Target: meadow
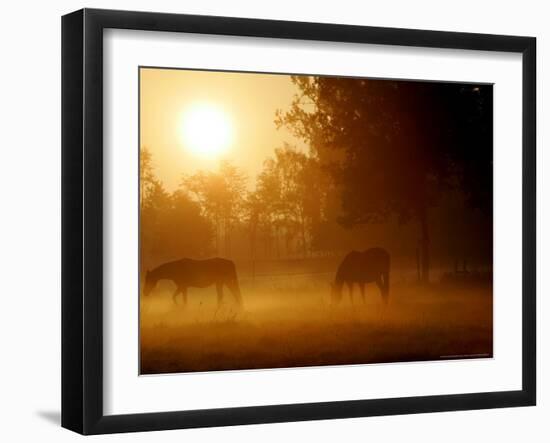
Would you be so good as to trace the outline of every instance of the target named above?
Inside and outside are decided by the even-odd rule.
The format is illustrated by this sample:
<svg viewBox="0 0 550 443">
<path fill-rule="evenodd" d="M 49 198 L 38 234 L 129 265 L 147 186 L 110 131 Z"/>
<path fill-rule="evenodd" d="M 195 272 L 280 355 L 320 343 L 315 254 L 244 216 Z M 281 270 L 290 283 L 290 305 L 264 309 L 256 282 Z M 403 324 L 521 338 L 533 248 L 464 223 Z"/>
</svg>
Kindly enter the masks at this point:
<svg viewBox="0 0 550 443">
<path fill-rule="evenodd" d="M 493 85 L 329 76 L 207 71 L 140 67 L 140 275 L 142 287 L 140 317 L 140 370 L 142 374 L 397 362 L 491 357 L 493 352 L 493 300 L 490 274 L 493 263 Z M 331 282 L 376 281 L 385 289 L 389 269 L 389 303 L 383 303 L 378 288 L 370 283 L 364 304 L 357 289 L 353 305 L 346 293 L 338 305 L 330 304 Z M 238 280 L 245 306 L 239 311 L 227 289 L 223 306 L 218 307 L 215 287 L 196 289 L 192 287 L 222 281 L 235 288 Z M 175 305 L 171 299 L 176 287 L 188 293 L 188 304 Z M 225 258 L 198 265 L 188 259 Z"/>
<path fill-rule="evenodd" d="M 365 303 L 356 287 L 352 305 L 346 290 L 341 303 L 333 305 L 330 298 L 330 274 L 321 273 L 243 279 L 240 284 L 245 307 L 238 310 L 230 293 L 226 290 L 222 306 L 218 308 L 214 287 L 189 290 L 188 305 L 174 304 L 171 297 L 173 286 L 168 282 L 160 282 L 153 295 L 141 298 L 140 323 L 140 373 L 147 374 L 353 364 L 379 363 L 493 357 L 492 284 L 483 281 L 422 284 L 402 278 L 392 283 L 388 305 L 384 305 L 376 285 L 367 285 Z"/>
</svg>

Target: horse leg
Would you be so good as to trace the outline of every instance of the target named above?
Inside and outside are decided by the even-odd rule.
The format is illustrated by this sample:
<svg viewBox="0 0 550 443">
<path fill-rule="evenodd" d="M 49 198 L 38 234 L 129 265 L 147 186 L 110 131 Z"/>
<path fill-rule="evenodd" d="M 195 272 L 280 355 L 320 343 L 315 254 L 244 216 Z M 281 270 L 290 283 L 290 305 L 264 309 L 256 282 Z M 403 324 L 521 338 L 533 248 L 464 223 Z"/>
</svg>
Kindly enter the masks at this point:
<svg viewBox="0 0 550 443">
<path fill-rule="evenodd" d="M 184 304 L 184 306 L 187 306 L 187 287 L 183 287 L 185 288 L 181 288 L 180 290 Z"/>
<path fill-rule="evenodd" d="M 217 297 L 218 307 L 220 307 L 222 303 L 223 295 L 223 284 L 221 283 L 216 283 Z"/>
<path fill-rule="evenodd" d="M 381 293 L 381 294 L 384 304 L 387 304 L 387 294 L 385 289 L 385 285 L 383 281 L 381 276 L 379 276 L 376 281 L 376 283 Z"/>
<path fill-rule="evenodd" d="M 176 304 L 177 304 L 177 296 L 180 291 L 180 289 L 178 286 L 173 293 L 172 297 L 173 299 L 173 303 Z"/>
<path fill-rule="evenodd" d="M 238 306 L 241 307 L 242 305 L 242 298 L 237 280 L 231 280 L 231 281 L 227 283 L 227 285 L 233 295 L 234 296 Z"/>
<path fill-rule="evenodd" d="M 353 283 L 347 283 L 351 305 L 353 306 Z"/>
</svg>

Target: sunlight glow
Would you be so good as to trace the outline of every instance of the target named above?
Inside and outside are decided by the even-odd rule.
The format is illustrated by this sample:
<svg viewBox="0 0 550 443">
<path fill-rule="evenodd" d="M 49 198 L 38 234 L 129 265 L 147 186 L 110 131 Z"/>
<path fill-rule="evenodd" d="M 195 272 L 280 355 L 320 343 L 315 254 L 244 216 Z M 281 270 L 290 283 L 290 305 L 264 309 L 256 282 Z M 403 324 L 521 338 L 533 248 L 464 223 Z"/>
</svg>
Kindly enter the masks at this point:
<svg viewBox="0 0 550 443">
<path fill-rule="evenodd" d="M 192 105 L 183 115 L 181 133 L 184 147 L 194 154 L 207 157 L 211 157 L 218 156 L 228 150 L 233 140 L 233 127 L 229 116 L 221 109 L 214 105 L 206 103 Z"/>
</svg>

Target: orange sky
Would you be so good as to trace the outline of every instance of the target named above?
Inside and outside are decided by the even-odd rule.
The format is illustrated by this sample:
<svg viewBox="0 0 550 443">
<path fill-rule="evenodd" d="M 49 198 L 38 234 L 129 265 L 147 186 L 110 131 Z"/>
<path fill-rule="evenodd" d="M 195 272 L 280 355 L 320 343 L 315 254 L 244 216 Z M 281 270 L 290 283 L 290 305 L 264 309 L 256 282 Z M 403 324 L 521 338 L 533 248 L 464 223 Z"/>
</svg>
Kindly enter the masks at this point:
<svg viewBox="0 0 550 443">
<path fill-rule="evenodd" d="M 297 90 L 287 75 L 280 75 L 216 72 L 150 68 L 141 68 L 140 73 L 140 144 L 152 153 L 156 174 L 170 192 L 177 187 L 183 173 L 190 174 L 198 170 L 216 169 L 222 158 L 231 161 L 251 177 L 251 183 L 267 157 L 285 141 L 304 149 L 305 145 L 294 137 L 285 127 L 277 130 L 274 121 L 276 109 L 287 110 Z M 234 134 L 233 141 L 225 154 L 209 157 L 199 156 L 186 146 L 182 134 L 183 114 L 196 103 L 210 103 L 223 110 L 231 122 Z"/>
</svg>

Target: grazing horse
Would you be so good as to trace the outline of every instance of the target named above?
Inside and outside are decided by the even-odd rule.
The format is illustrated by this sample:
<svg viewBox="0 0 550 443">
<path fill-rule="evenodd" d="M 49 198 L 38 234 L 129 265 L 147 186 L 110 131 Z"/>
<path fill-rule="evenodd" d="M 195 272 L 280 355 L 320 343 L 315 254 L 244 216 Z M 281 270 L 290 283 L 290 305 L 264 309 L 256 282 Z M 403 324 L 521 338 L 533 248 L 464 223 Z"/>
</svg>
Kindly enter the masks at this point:
<svg viewBox="0 0 550 443">
<path fill-rule="evenodd" d="M 176 284 L 176 288 L 173 294 L 173 299 L 175 304 L 177 295 L 181 293 L 184 303 L 187 304 L 187 291 L 188 287 L 203 288 L 216 284 L 218 306 L 221 304 L 223 296 L 223 285 L 227 286 L 235 298 L 239 306 L 243 305 L 235 267 L 232 261 L 220 258 L 215 258 L 203 260 L 196 260 L 185 258 L 180 260 L 166 263 L 146 272 L 143 294 L 146 296 L 150 294 L 159 280 L 171 280 Z"/>
<path fill-rule="evenodd" d="M 353 286 L 356 282 L 359 285 L 363 302 L 365 302 L 365 284 L 373 282 L 377 284 L 382 294 L 383 301 L 387 304 L 389 290 L 390 254 L 382 248 L 372 248 L 364 251 L 353 251 L 347 254 L 339 266 L 336 274 L 335 281 L 332 285 L 332 299 L 334 304 L 342 299 L 342 289 L 345 283 L 348 289 L 351 303 L 353 304 Z"/>
</svg>

